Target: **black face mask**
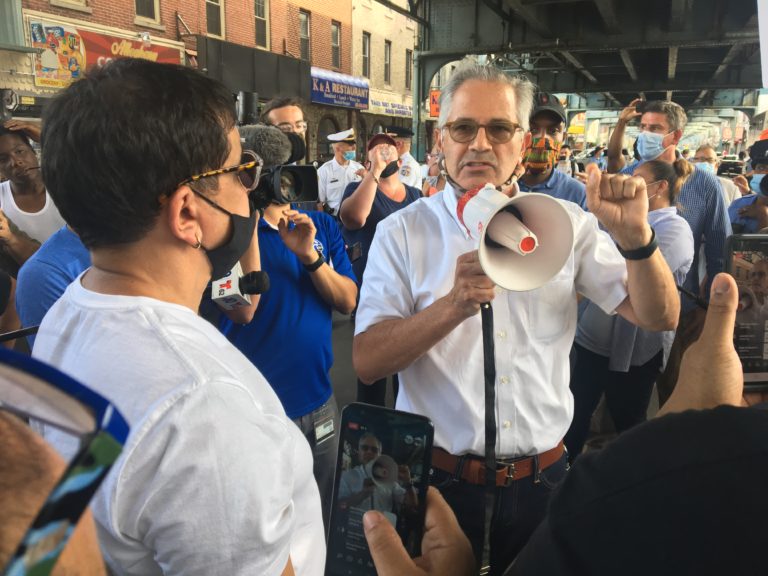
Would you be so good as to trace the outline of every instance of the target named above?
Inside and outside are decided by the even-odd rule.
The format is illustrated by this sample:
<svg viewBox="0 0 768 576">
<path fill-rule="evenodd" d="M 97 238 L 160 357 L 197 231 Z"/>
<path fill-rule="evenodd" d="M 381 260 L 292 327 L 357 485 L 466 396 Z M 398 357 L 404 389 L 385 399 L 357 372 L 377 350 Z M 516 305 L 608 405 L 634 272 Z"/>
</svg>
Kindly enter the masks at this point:
<svg viewBox="0 0 768 576">
<path fill-rule="evenodd" d="M 398 171 L 399 167 L 397 159 L 389 163 L 382 171 L 379 178 L 386 178 L 394 174 Z"/>
<path fill-rule="evenodd" d="M 232 237 L 221 246 L 211 249 L 203 247 L 212 267 L 212 279 L 217 280 L 229 272 L 248 249 L 251 243 L 256 224 L 256 212 L 252 212 L 248 218 L 233 214 L 218 206 L 220 210 L 228 215 L 232 224 Z"/>
</svg>

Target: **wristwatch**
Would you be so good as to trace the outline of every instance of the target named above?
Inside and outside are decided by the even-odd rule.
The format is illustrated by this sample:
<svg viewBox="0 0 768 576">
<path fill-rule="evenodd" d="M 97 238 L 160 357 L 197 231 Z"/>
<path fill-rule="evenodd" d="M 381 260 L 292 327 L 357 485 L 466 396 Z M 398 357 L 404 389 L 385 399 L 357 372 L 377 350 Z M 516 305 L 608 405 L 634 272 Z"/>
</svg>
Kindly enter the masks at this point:
<svg viewBox="0 0 768 576">
<path fill-rule="evenodd" d="M 655 234 L 655 230 L 651 227 L 652 234 L 650 242 L 646 246 L 631 250 L 623 250 L 617 243 L 616 245 L 619 252 L 624 259 L 629 260 L 641 260 L 649 258 L 654 253 L 658 247 Z"/>
<path fill-rule="evenodd" d="M 320 268 L 326 261 L 322 254 L 318 252 L 318 259 L 313 262 L 309 264 L 303 264 L 304 268 L 309 272 L 313 272 Z"/>
</svg>

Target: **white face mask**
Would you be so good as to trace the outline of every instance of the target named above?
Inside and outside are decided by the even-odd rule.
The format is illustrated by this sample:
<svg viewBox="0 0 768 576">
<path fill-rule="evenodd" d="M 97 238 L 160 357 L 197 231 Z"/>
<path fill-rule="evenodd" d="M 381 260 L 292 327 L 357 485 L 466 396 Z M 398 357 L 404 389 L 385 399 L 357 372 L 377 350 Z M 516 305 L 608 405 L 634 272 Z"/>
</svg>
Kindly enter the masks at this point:
<svg viewBox="0 0 768 576">
<path fill-rule="evenodd" d="M 660 134 L 649 132 L 640 132 L 637 138 L 637 150 L 642 161 L 649 161 L 657 159 L 666 149 L 662 143 L 667 134 Z"/>
<path fill-rule="evenodd" d="M 715 173 L 715 166 L 709 162 L 696 162 L 695 165 L 698 169 L 711 173 Z"/>
</svg>

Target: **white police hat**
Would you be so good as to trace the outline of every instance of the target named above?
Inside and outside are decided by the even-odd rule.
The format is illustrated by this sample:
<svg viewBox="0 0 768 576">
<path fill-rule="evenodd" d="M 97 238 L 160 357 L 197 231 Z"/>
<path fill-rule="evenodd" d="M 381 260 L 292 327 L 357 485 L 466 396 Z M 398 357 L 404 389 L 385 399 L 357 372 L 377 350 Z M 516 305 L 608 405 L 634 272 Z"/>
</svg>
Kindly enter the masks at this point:
<svg viewBox="0 0 768 576">
<path fill-rule="evenodd" d="M 335 143 L 342 142 L 350 144 L 355 144 L 355 133 L 353 128 L 337 133 L 328 135 L 327 140 Z"/>
</svg>

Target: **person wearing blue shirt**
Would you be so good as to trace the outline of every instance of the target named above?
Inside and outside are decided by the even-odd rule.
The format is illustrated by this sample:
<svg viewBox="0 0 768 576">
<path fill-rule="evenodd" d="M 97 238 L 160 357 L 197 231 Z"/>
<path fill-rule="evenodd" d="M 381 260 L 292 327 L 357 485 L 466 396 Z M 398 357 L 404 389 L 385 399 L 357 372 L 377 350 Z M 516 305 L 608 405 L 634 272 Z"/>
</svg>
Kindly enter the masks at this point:
<svg viewBox="0 0 768 576">
<path fill-rule="evenodd" d="M 685 110 L 677 103 L 666 101 L 643 101 L 642 112 L 637 112 L 637 107 L 642 101 L 636 98 L 621 112 L 616 126 L 610 138 L 608 149 L 608 171 L 632 174 L 641 162 L 659 160 L 672 164 L 676 159 L 676 147 L 682 137 L 687 121 Z M 678 199 L 680 215 L 687 221 L 693 234 L 694 246 L 694 260 L 682 286 L 694 294 L 699 293 L 702 280 L 699 276 L 699 253 L 703 241 L 706 261 L 706 285 L 703 290 L 707 295 L 712 279 L 724 269 L 725 240 L 732 232 L 720 183 L 715 175 L 697 168 L 682 187 Z M 664 373 L 657 381 L 660 405 L 666 401 L 674 388 L 683 352 L 697 339 L 703 325 L 703 314 L 689 298 L 683 298 L 681 302 L 681 313 L 674 341 Z M 637 149 L 640 160 L 626 167 L 621 151 L 626 125 L 634 118 L 640 119 Z"/>
<path fill-rule="evenodd" d="M 16 307 L 23 327 L 38 326 L 47 312 L 76 278 L 91 265 L 90 253 L 82 243 L 79 237 L 66 226 L 64 226 L 48 238 L 37 251 L 25 263 L 20 269 L 17 280 L 16 297 Z M 34 344 L 34 336 L 27 336 L 30 349 Z"/>
<path fill-rule="evenodd" d="M 261 259 L 261 269 L 269 275 L 271 288 L 262 295 L 252 321 L 243 326 L 223 317 L 219 327 L 227 337 L 261 372 L 277 394 L 287 414 L 302 430 L 312 449 L 314 460 L 314 474 L 320 491 L 324 523 L 328 524 L 338 442 L 338 409 L 328 374 L 333 362 L 332 343 L 332 313 L 334 309 L 348 315 L 354 308 L 357 296 L 357 285 L 338 224 L 331 216 L 322 212 L 292 210 L 289 204 L 270 204 L 259 221 L 257 230 Z"/>
<path fill-rule="evenodd" d="M 521 191 L 543 193 L 562 200 L 573 202 L 587 210 L 585 186 L 579 181 L 556 169 L 559 151 L 564 139 L 566 122 L 565 110 L 555 95 L 539 91 L 534 97 L 534 108 L 530 117 L 530 129 L 526 137 L 526 150 L 523 157 L 525 172 L 517 181 Z"/>
<path fill-rule="evenodd" d="M 768 139 L 755 142 L 751 149 L 753 173 L 750 183 L 750 189 L 755 193 L 738 198 L 729 206 L 728 213 L 733 229 L 735 233 L 756 233 L 768 226 L 768 181 L 764 177 L 768 170 Z"/>
</svg>

